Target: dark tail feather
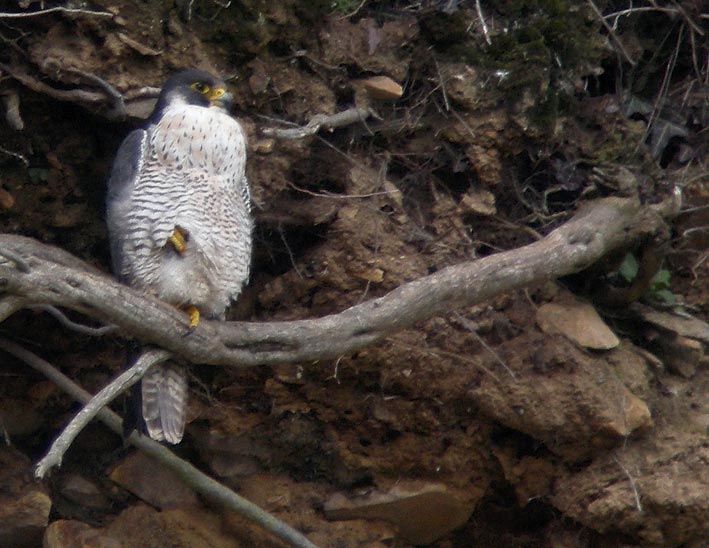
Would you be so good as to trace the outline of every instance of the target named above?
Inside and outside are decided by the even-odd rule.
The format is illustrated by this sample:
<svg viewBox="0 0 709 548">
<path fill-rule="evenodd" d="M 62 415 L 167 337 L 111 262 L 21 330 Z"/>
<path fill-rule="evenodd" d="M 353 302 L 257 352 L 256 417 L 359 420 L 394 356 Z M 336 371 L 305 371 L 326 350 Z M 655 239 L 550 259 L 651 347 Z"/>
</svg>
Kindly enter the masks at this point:
<svg viewBox="0 0 709 548">
<path fill-rule="evenodd" d="M 171 362 L 154 365 L 143 378 L 141 383 L 142 401 L 142 416 L 148 435 L 154 440 L 177 444 L 182 440 L 186 423 L 188 388 L 187 375 L 184 366 Z"/>
</svg>

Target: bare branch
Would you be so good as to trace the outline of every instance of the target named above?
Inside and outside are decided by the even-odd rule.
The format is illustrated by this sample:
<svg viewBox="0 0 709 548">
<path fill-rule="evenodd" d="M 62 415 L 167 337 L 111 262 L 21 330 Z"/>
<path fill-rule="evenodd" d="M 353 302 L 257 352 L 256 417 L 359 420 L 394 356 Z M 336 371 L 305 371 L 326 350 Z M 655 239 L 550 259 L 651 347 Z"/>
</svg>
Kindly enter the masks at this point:
<svg viewBox="0 0 709 548">
<path fill-rule="evenodd" d="M 303 535 L 289 526 L 200 471 L 189 463 L 179 458 L 167 448 L 143 435 L 133 432 L 126 440 L 176 473 L 187 486 L 206 498 L 236 512 L 257 524 L 294 548 L 318 548 Z M 88 403 L 92 396 L 50 364 L 31 352 L 8 340 L 0 338 L 0 349 L 6 351 L 41 373 L 79 402 Z M 106 407 L 98 411 L 98 418 L 117 434 L 122 435 L 122 421 L 119 416 Z"/>
<path fill-rule="evenodd" d="M 28 88 L 35 92 L 47 95 L 57 100 L 62 101 L 86 103 L 102 103 L 108 101 L 105 94 L 80 89 L 64 90 L 54 88 L 21 71 L 16 68 L 0 63 L 0 69 L 8 73 L 16 80 Z"/>
<path fill-rule="evenodd" d="M 0 99 L 3 103 L 5 108 L 5 118 L 8 123 L 14 130 L 19 131 L 24 130 L 24 122 L 21 116 L 19 108 L 20 104 L 19 95 L 16 90 L 14 88 L 3 91 L 0 95 Z"/>
<path fill-rule="evenodd" d="M 269 128 L 265 128 L 261 131 L 266 136 L 284 140 L 299 139 L 315 134 L 322 128 L 330 130 L 366 120 L 368 117 L 374 115 L 370 109 L 356 107 L 331 115 L 315 115 L 306 126 L 285 129 Z"/>
<path fill-rule="evenodd" d="M 86 80 L 102 88 L 112 103 L 112 108 L 109 117 L 114 118 L 119 118 L 126 115 L 125 103 L 122 94 L 106 81 L 98 76 L 92 73 L 76 69 L 67 69 L 67 71 L 80 76 Z"/>
<path fill-rule="evenodd" d="M 49 305 L 36 304 L 24 306 L 24 307 L 33 310 L 41 310 L 47 312 L 59 321 L 64 326 L 74 331 L 91 336 L 102 336 L 118 330 L 118 327 L 114 325 L 109 325 L 98 327 L 93 327 L 80 324 L 72 321 L 56 307 Z"/>
<path fill-rule="evenodd" d="M 651 207 L 643 206 L 632 198 L 608 198 L 588 203 L 568 222 L 538 241 L 521 248 L 453 266 L 403 285 L 383 296 L 326 317 L 307 320 L 263 323 L 203 321 L 191 336 L 183 337 L 189 321 L 184 314 L 159 300 L 120 284 L 108 276 L 82 267 L 82 263 L 67 253 L 31 239 L 12 235 L 0 236 L 0 248 L 23 258 L 31 269 L 26 273 L 0 264 L 0 288 L 33 303 L 42 303 L 74 309 L 103 322 L 117 325 L 127 334 L 145 342 L 156 344 L 195 363 L 247 367 L 260 365 L 333 359 L 380 341 L 390 334 L 432 317 L 487 300 L 499 294 L 583 270 L 611 251 L 631 244 L 633 240 L 666 228 L 661 215 Z M 676 211 L 675 207 L 657 207 L 658 211 Z"/>
<path fill-rule="evenodd" d="M 82 9 L 70 8 L 59 6 L 50 8 L 31 12 L 20 12 L 14 13 L 4 12 L 0 12 L 0 19 L 22 18 L 35 17 L 57 12 L 68 14 L 94 16 L 92 17 L 113 18 L 114 14 L 107 12 L 101 12 Z"/>
<path fill-rule="evenodd" d="M 141 354 L 136 363 L 122 373 L 107 385 L 86 404 L 75 416 L 56 439 L 47 453 L 38 463 L 35 470 L 35 477 L 42 479 L 51 468 L 60 466 L 65 453 L 75 438 L 92 419 L 114 399 L 141 379 L 152 366 L 165 361 L 171 357 L 170 353 L 164 350 L 156 349 L 150 349 Z"/>
<path fill-rule="evenodd" d="M 29 160 L 23 155 L 17 152 L 12 151 L 7 149 L 3 147 L 0 147 L 0 152 L 18 159 L 19 160 L 27 167 L 29 167 Z"/>
<path fill-rule="evenodd" d="M 123 95 L 125 100 L 130 101 L 138 99 L 149 98 L 157 98 L 160 93 L 160 88 L 147 86 L 137 89 L 125 91 L 127 92 Z"/>
</svg>

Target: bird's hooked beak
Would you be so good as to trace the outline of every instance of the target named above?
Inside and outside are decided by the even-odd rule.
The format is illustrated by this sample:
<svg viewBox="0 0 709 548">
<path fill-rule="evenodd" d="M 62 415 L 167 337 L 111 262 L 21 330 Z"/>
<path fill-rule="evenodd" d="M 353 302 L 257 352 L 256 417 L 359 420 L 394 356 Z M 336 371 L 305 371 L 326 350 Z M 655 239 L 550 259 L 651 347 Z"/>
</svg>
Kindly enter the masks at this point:
<svg viewBox="0 0 709 548">
<path fill-rule="evenodd" d="M 222 108 L 228 111 L 231 109 L 233 102 L 233 98 L 232 94 L 228 92 L 225 88 L 213 88 L 207 95 L 209 100 L 212 105 Z"/>
</svg>

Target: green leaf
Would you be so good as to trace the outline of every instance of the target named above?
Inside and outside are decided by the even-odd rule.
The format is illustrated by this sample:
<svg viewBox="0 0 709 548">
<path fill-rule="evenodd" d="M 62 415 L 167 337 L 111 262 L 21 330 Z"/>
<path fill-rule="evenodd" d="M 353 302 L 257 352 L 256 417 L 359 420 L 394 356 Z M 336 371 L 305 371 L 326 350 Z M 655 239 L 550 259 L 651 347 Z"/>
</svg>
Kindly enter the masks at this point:
<svg viewBox="0 0 709 548">
<path fill-rule="evenodd" d="M 619 274 L 626 282 L 630 282 L 637 277 L 638 269 L 638 264 L 637 260 L 633 254 L 627 253 L 619 269 Z"/>
<path fill-rule="evenodd" d="M 658 291 L 654 291 L 652 294 L 653 297 L 667 305 L 674 305 L 677 303 L 677 299 L 675 295 L 671 291 L 666 289 L 663 289 Z"/>
<path fill-rule="evenodd" d="M 671 273 L 666 269 L 662 269 L 657 272 L 653 278 L 651 282 L 653 287 L 664 288 L 669 288 L 670 286 Z"/>
</svg>

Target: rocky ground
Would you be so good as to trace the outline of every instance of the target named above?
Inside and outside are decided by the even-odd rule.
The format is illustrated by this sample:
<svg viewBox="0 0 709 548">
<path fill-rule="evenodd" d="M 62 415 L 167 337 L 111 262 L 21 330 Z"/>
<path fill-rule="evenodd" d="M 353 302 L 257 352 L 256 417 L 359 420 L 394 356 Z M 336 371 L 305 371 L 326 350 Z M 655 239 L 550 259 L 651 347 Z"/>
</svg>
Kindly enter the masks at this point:
<svg viewBox="0 0 709 548">
<path fill-rule="evenodd" d="M 593 268 L 440 315 L 387 338 L 385 342 L 333 360 L 244 369 L 194 365 L 191 369 L 190 420 L 178 454 L 301 531 L 320 547 L 572 547 L 709 546 L 709 328 L 707 240 L 707 14 L 700 2 L 651 4 L 600 20 L 629 6 L 619 2 L 261 2 L 248 0 L 230 5 L 208 0 L 187 4 L 101 0 L 33 17 L 9 18 L 1 14 L 51 7 L 0 0 L 0 90 L 5 118 L 0 124 L 0 230 L 50 242 L 105 272 L 110 271 L 104 216 L 105 180 L 119 142 L 149 113 L 156 89 L 174 70 L 195 65 L 227 76 L 249 139 L 248 174 L 252 184 L 257 230 L 252 280 L 229 317 L 258 322 L 318 317 L 337 312 L 454 264 L 530 244 L 568 220 L 581 203 L 608 196 L 636 197 L 649 206 L 681 189 L 684 208 L 664 233 L 649 241 L 634 241 Z M 0 546 L 202 547 L 282 546 L 246 520 L 206 503 L 165 470 L 96 422 L 80 434 L 59 470 L 43 483 L 32 479 L 33 466 L 78 407 L 68 396 L 20 361 L 1 354 L 0 415 L 7 444 L 0 449 Z M 3 321 L 0 334 L 34 352 L 95 393 L 124 366 L 125 340 L 118 334 L 97 338 L 71 331 L 41 310 L 24 310 Z M 279 131 L 356 107 L 375 115 L 332 130 L 288 140 Z"/>
</svg>

